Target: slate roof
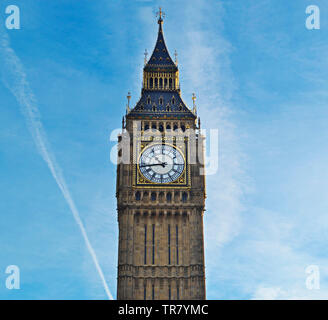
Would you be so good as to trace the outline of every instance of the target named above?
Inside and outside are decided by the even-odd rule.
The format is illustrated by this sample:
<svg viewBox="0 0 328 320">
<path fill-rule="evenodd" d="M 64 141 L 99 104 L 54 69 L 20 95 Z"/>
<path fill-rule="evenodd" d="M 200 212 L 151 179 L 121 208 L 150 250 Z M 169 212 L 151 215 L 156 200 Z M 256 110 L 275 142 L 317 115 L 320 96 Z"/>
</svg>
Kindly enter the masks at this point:
<svg viewBox="0 0 328 320">
<path fill-rule="evenodd" d="M 144 69 L 147 71 L 153 68 L 164 67 L 169 70 L 166 71 L 176 70 L 178 69 L 176 65 L 171 58 L 165 43 L 165 41 L 163 33 L 163 29 L 162 25 L 163 21 L 159 19 L 159 27 L 157 40 L 153 52 Z"/>
<path fill-rule="evenodd" d="M 181 118 L 195 119 L 196 117 L 191 111 L 185 104 L 180 95 L 178 91 L 151 90 L 143 90 L 140 100 L 138 102 L 128 115 L 128 117 L 146 117 L 159 118 L 161 117 L 183 119 Z"/>
</svg>

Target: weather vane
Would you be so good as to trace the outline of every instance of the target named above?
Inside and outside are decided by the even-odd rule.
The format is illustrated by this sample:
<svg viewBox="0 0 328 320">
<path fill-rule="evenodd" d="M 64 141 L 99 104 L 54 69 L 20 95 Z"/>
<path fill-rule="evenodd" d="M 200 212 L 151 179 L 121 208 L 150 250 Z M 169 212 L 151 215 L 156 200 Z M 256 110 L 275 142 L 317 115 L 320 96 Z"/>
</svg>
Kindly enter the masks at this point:
<svg viewBox="0 0 328 320">
<path fill-rule="evenodd" d="M 162 18 L 165 18 L 165 13 L 163 12 L 161 7 L 159 7 L 159 10 L 156 14 L 157 17 L 159 17 L 159 21 L 162 21 Z"/>
</svg>

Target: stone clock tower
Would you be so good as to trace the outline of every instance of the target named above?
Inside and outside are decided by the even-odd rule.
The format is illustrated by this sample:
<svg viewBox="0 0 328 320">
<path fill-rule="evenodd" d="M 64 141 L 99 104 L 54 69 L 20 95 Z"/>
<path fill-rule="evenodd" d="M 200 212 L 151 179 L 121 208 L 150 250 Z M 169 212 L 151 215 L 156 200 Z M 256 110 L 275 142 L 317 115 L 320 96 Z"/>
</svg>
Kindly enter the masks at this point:
<svg viewBox="0 0 328 320">
<path fill-rule="evenodd" d="M 119 136 L 117 176 L 117 202 L 119 233 L 117 299 L 163 299 L 168 300 L 191 299 L 205 299 L 205 279 L 203 225 L 203 219 L 205 200 L 204 154 L 203 150 L 204 138 L 199 132 L 200 122 L 196 115 L 195 96 L 193 95 L 193 110 L 189 109 L 181 98 L 177 61 L 172 61 L 164 41 L 162 12 L 160 9 L 158 22 L 159 26 L 157 42 L 149 61 L 145 56 L 145 65 L 143 71 L 143 86 L 140 99 L 131 110 L 129 105 L 130 97 L 129 93 L 126 115 L 122 123 L 122 132 Z"/>
</svg>

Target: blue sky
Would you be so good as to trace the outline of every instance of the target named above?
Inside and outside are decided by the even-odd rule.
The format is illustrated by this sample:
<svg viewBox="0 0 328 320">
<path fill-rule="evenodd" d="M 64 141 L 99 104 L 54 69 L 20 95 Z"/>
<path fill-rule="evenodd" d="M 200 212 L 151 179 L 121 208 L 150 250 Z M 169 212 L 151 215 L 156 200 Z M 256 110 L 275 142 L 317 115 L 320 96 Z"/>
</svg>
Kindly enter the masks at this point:
<svg viewBox="0 0 328 320">
<path fill-rule="evenodd" d="M 115 190 L 115 166 L 110 162 L 109 155 L 114 143 L 110 141 L 110 132 L 120 127 L 128 90 L 132 92 L 132 103 L 136 102 L 140 94 L 144 50 L 152 51 L 157 33 L 155 14 L 159 5 L 163 6 L 166 16 L 164 27 L 166 42 L 171 54 L 178 50 L 182 97 L 191 106 L 191 93 L 196 92 L 198 110 L 204 129 L 219 128 L 219 171 L 207 177 L 207 210 L 205 216 L 207 299 L 313 299 L 328 298 L 328 217 L 328 172 L 326 166 L 328 162 L 328 85 L 327 81 L 328 67 L 328 3 L 322 0 L 307 1 L 299 0 L 169 1 L 3 0 L 0 5 L 0 108 L 0 190 L 2 194 L 0 228 L 0 299 L 104 299 L 108 297 L 72 211 L 76 207 L 111 293 L 116 297 L 117 229 Z M 6 30 L 4 26 L 6 5 L 17 4 L 21 12 L 21 30 Z M 9 290 L 5 288 L 6 267 L 13 264 L 19 266 L 21 273 L 21 290 Z M 321 30 L 305 29 L 306 7 L 312 4 L 319 5 L 321 16 Z M 320 271 L 320 290 L 308 290 L 305 285 L 306 278 L 305 267 L 316 264 Z M 33 125 L 42 123 L 42 138 L 59 173 L 56 183 Z M 26 112 L 28 103 L 39 111 L 40 119 L 33 123 Z"/>
</svg>

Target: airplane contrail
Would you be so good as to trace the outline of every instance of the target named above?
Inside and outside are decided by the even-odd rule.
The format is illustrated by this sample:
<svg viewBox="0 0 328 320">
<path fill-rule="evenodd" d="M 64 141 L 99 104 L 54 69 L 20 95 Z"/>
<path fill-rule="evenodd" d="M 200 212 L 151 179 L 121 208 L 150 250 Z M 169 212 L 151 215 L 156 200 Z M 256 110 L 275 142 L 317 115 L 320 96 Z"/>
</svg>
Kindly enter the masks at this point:
<svg viewBox="0 0 328 320">
<path fill-rule="evenodd" d="M 51 151 L 50 145 L 47 140 L 47 137 L 40 119 L 40 114 L 37 106 L 35 97 L 29 85 L 22 63 L 10 46 L 8 35 L 3 31 L 0 46 L 1 67 L 3 71 L 2 75 L 2 79 L 6 86 L 16 98 L 20 106 L 28 125 L 30 131 L 39 152 L 49 168 L 71 211 L 75 220 L 79 227 L 88 250 L 91 256 L 100 277 L 106 293 L 109 299 L 113 301 L 113 297 L 106 282 L 103 272 L 100 266 L 95 252 L 90 242 L 78 211 L 67 186 L 61 170 L 57 163 L 54 155 Z"/>
</svg>

